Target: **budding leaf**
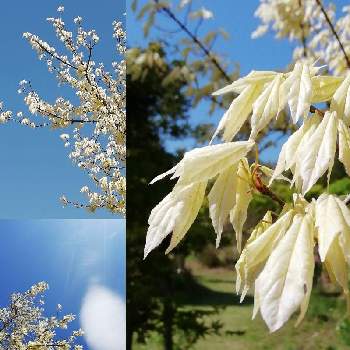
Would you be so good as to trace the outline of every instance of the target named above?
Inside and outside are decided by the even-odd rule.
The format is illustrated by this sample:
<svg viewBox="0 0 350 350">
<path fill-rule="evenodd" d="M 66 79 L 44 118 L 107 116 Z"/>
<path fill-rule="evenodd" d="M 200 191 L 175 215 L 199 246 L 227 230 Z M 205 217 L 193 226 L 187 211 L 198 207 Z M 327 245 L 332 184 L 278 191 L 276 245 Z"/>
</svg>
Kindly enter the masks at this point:
<svg viewBox="0 0 350 350">
<path fill-rule="evenodd" d="M 177 185 L 170 194 L 167 195 L 152 211 L 148 221 L 149 225 L 146 238 L 146 242 L 144 250 L 144 258 L 156 247 L 161 243 L 166 236 L 172 233 L 172 238 L 167 253 L 171 251 L 181 240 L 183 238 L 194 221 L 202 204 L 205 193 L 206 182 L 199 182 L 186 185 Z"/>
<path fill-rule="evenodd" d="M 264 320 L 268 326 L 271 332 L 278 330 L 299 307 L 301 311 L 298 322 L 302 319 L 306 311 L 312 286 L 312 281 L 314 268 L 313 245 L 314 247 L 312 221 L 310 215 L 295 214 L 291 225 L 288 230 L 272 252 L 263 270 L 255 282 L 255 296 L 257 304 L 255 311 L 259 309 Z"/>
</svg>

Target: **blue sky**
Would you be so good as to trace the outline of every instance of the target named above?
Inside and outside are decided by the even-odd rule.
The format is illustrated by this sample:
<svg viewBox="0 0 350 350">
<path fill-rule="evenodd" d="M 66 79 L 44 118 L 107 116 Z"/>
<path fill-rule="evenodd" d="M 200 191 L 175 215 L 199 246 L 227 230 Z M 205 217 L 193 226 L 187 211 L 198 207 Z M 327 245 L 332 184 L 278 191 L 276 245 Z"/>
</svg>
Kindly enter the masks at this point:
<svg viewBox="0 0 350 350">
<path fill-rule="evenodd" d="M 0 162 L 1 166 L 0 177 L 0 218 L 91 218 L 90 214 L 85 211 L 70 207 L 63 208 L 58 199 L 63 193 L 71 200 L 81 200 L 79 189 L 89 181 L 86 175 L 71 163 L 67 156 L 67 151 L 59 137 L 62 131 L 52 131 L 48 129 L 38 129 L 34 130 L 11 123 L 7 125 L 0 125 Z M 21 96 L 17 94 L 18 82 L 23 79 L 29 80 L 42 96 L 50 101 L 63 94 L 62 90 L 57 87 L 55 77 L 48 72 L 44 63 L 39 61 L 36 54 L 22 36 L 23 32 L 30 32 L 38 35 L 50 42 L 57 43 L 50 24 L 46 22 L 46 18 L 56 16 L 56 10 L 59 5 L 65 5 L 64 18 L 68 24 L 78 15 L 83 16 L 86 27 L 95 28 L 101 39 L 100 43 L 96 48 L 96 58 L 108 64 L 114 59 L 114 42 L 112 38 L 112 23 L 114 19 L 124 20 L 125 0 L 100 0 L 97 7 L 95 2 L 79 0 L 72 1 L 62 0 L 38 0 L 34 3 L 29 1 L 7 1 L 2 3 L 0 17 L 0 30 L 3 34 L 0 59 L 0 97 L 9 109 L 27 111 Z M 109 218 L 113 216 L 104 211 L 97 211 L 93 217 Z"/>
<path fill-rule="evenodd" d="M 89 305 L 96 303 L 94 296 L 98 295 L 98 301 L 103 301 L 105 295 L 112 295 L 120 300 L 125 300 L 125 220 L 0 220 L 1 246 L 0 261 L 2 280 L 7 282 L 0 284 L 0 307 L 6 306 L 9 295 L 14 291 L 23 292 L 39 281 L 45 281 L 49 284 L 50 288 L 46 295 L 46 307 L 48 314 L 55 314 L 56 306 L 59 302 L 63 307 L 63 312 L 80 315 L 82 306 L 87 299 L 84 309 L 86 319 L 90 312 Z M 121 314 L 114 310 L 114 319 L 109 321 L 110 325 L 121 318 Z M 73 329 L 80 328 L 80 317 L 72 325 Z M 114 333 L 122 330 L 124 325 L 120 324 Z M 89 349 L 98 350 L 105 348 L 95 348 L 90 345 Z M 99 316 L 93 304 L 94 315 Z"/>
<path fill-rule="evenodd" d="M 239 64 L 241 77 L 247 74 L 252 70 L 275 70 L 284 69 L 291 61 L 294 44 L 286 40 L 279 40 L 274 38 L 274 33 L 270 33 L 258 39 L 251 39 L 251 33 L 256 29 L 259 24 L 259 19 L 254 17 L 254 13 L 259 4 L 259 0 L 245 1 L 236 1 L 218 0 L 214 1 L 206 0 L 193 0 L 193 9 L 198 9 L 203 6 L 214 13 L 214 18 L 204 22 L 201 33 L 205 33 L 214 29 L 222 28 L 229 33 L 229 40 L 218 40 L 215 46 L 215 51 L 224 54 L 229 62 Z M 129 0 L 128 5 L 127 12 L 128 43 L 130 47 L 135 46 L 145 46 L 145 42 L 140 22 L 136 20 L 135 15 L 130 8 L 131 1 Z M 206 102 L 202 102 L 197 108 L 194 108 L 190 111 L 191 123 L 196 124 L 203 122 L 216 125 L 222 116 L 222 112 L 216 111 L 212 116 L 208 115 Z M 278 156 L 278 152 L 284 141 L 280 140 L 278 148 L 271 149 L 261 154 L 261 158 L 266 161 L 276 161 Z M 171 151 L 180 146 L 191 148 L 195 146 L 194 143 L 181 141 L 167 140 L 166 144 Z M 172 22 L 165 15 L 157 16 L 157 22 L 162 27 L 168 27 Z M 335 2 L 338 11 L 341 11 L 342 6 L 347 5 L 349 1 L 341 0 Z M 153 40 L 160 36 L 158 31 L 152 30 L 150 38 Z M 139 8 L 147 1 L 145 0 L 139 0 Z M 167 34 L 167 41 L 171 42 L 171 34 Z M 173 1 L 173 3 L 178 5 L 179 1 Z M 175 29 L 175 25 L 169 27 Z"/>
</svg>

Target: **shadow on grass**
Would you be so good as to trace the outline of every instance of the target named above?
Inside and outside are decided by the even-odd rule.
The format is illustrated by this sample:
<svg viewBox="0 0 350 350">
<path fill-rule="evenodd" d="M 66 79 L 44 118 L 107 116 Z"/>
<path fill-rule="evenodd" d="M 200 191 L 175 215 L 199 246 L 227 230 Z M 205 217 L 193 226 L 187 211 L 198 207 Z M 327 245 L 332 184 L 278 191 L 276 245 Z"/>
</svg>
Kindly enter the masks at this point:
<svg viewBox="0 0 350 350">
<path fill-rule="evenodd" d="M 235 305 L 247 306 L 253 304 L 253 298 L 247 295 L 242 303 L 239 302 L 240 296 L 236 295 L 234 290 L 234 286 L 232 283 L 232 293 L 214 290 L 198 282 L 196 278 L 192 275 L 190 273 L 186 273 L 186 288 L 181 290 L 178 295 L 177 300 L 180 304 L 187 305 L 219 307 L 223 307 Z M 209 279 L 205 281 L 217 283 L 225 283 L 225 281 L 218 279 Z"/>
</svg>

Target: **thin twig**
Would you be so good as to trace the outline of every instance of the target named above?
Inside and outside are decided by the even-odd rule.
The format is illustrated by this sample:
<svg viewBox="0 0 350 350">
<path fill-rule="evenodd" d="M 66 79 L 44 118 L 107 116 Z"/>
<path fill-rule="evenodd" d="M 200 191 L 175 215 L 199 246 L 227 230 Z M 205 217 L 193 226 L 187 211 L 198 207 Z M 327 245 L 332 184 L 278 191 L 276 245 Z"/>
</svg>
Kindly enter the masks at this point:
<svg viewBox="0 0 350 350">
<path fill-rule="evenodd" d="M 302 34 L 301 40 L 303 47 L 303 57 L 306 58 L 307 58 L 307 47 L 306 42 L 305 29 L 305 25 L 302 18 L 302 20 L 300 24 L 300 26 Z M 303 14 L 303 12 L 304 12 L 302 0 L 299 0 L 299 6 Z"/>
<path fill-rule="evenodd" d="M 185 24 L 181 22 L 169 8 L 165 7 L 160 7 L 159 10 L 163 12 L 171 18 L 197 45 L 203 52 L 211 61 L 214 65 L 220 72 L 227 82 L 231 83 L 231 79 L 224 69 L 220 64 L 215 57 L 213 57 L 211 53 L 200 40 L 197 36 L 190 31 Z M 159 0 L 154 0 L 154 1 L 158 6 L 159 4 Z"/>
<path fill-rule="evenodd" d="M 326 11 L 321 2 L 321 0 L 316 0 L 316 1 L 322 12 L 329 26 L 339 45 L 342 51 L 347 64 L 347 66 L 350 70 L 350 60 L 340 39 L 338 34 L 335 29 L 335 28 L 330 19 Z"/>
<path fill-rule="evenodd" d="M 316 113 L 316 111 L 319 115 L 324 116 L 325 112 L 325 111 L 322 110 L 312 105 L 311 105 L 309 109 L 309 111 L 312 113 Z"/>
<path fill-rule="evenodd" d="M 75 70 L 78 70 L 78 68 L 70 63 L 62 59 L 57 53 L 53 53 L 48 50 L 42 45 L 40 41 L 35 41 L 44 52 L 45 52 L 53 58 L 58 60 L 59 61 L 63 64 L 66 65 Z"/>
</svg>

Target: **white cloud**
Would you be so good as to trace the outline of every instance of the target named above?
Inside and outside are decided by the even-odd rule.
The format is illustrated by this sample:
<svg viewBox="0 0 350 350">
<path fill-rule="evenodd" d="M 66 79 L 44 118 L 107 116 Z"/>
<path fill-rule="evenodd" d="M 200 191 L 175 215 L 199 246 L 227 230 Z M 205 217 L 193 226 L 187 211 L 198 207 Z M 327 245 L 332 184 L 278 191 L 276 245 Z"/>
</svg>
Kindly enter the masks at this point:
<svg viewBox="0 0 350 350">
<path fill-rule="evenodd" d="M 85 333 L 85 339 L 89 346 L 93 350 L 124 350 L 126 345 L 125 335 L 126 329 L 125 302 L 117 295 L 105 287 L 93 283 L 89 288 L 83 300 L 80 315 L 81 326 Z"/>
</svg>

